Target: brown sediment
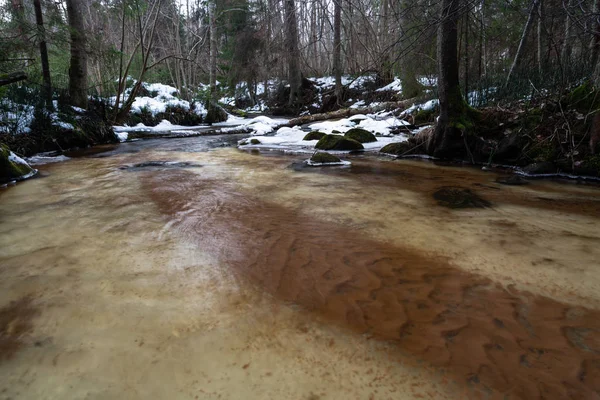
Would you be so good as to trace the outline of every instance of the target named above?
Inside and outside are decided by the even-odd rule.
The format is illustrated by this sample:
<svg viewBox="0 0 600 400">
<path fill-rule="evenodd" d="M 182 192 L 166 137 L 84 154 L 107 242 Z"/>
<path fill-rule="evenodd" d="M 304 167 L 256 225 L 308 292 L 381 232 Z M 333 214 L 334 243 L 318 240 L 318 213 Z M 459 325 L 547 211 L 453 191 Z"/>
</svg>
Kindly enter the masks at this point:
<svg viewBox="0 0 600 400">
<path fill-rule="evenodd" d="M 222 181 L 214 181 L 186 171 L 163 171 L 160 175 L 149 173 L 142 175 L 143 185 L 163 213 L 177 220 L 176 229 L 209 251 L 241 279 L 250 280 L 282 301 L 294 303 L 356 331 L 397 343 L 398 348 L 447 371 L 474 389 L 471 395 L 525 399 L 591 399 L 600 395 L 600 311 L 571 306 L 548 298 L 499 286 L 487 278 L 458 269 L 444 259 L 413 250 L 375 241 L 347 228 L 298 214 L 294 210 L 239 194 L 233 185 Z"/>
<path fill-rule="evenodd" d="M 17 351 L 25 344 L 25 339 L 32 329 L 32 318 L 36 316 L 38 311 L 32 304 L 31 297 L 23 297 L 23 298 L 13 301 L 0 309 L 0 362 L 12 358 Z"/>
</svg>

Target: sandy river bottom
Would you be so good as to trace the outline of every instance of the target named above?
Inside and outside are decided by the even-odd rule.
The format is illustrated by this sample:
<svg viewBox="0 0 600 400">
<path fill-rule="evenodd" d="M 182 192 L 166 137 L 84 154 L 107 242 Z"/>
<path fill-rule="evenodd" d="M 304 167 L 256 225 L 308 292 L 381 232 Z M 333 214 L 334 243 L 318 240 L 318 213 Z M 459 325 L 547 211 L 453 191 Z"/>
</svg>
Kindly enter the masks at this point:
<svg viewBox="0 0 600 400">
<path fill-rule="evenodd" d="M 140 399 L 144 398 L 219 399 L 368 399 L 551 398 L 600 399 L 600 187 L 539 181 L 523 186 L 506 186 L 496 183 L 497 173 L 430 163 L 355 156 L 350 168 L 298 170 L 288 166 L 304 157 L 274 153 L 248 153 L 219 146 L 231 139 L 197 138 L 130 143 L 66 162 L 41 166 L 41 177 L 0 191 L 0 399 Z M 445 185 L 468 188 L 493 204 L 490 208 L 453 210 L 438 205 L 431 194 Z"/>
</svg>

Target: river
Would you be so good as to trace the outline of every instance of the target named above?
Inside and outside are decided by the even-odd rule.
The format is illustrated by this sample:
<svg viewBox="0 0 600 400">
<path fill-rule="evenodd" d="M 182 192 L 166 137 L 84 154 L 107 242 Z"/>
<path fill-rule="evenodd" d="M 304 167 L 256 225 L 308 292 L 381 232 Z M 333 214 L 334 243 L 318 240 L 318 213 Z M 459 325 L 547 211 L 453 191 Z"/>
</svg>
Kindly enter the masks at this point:
<svg viewBox="0 0 600 400">
<path fill-rule="evenodd" d="M 535 180 L 521 187 L 497 184 L 498 173 L 471 168 L 368 156 L 349 156 L 353 166 L 307 169 L 292 167 L 307 156 L 274 152 L 242 152 L 230 146 L 240 135 L 140 141 L 105 147 L 64 162 L 39 166 L 41 176 L 0 191 L 0 399 L 163 399 L 423 399 L 496 398 L 525 399 L 600 398 L 600 190 L 599 186 Z M 468 188 L 492 204 L 484 208 L 452 209 L 440 206 L 432 196 L 437 189 L 448 186 Z"/>
</svg>

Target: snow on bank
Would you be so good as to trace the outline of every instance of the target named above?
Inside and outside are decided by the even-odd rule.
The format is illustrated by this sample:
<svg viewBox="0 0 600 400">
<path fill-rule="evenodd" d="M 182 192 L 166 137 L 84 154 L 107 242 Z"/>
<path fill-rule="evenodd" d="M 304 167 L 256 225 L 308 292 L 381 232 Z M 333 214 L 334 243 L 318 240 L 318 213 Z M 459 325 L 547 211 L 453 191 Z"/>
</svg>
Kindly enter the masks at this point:
<svg viewBox="0 0 600 400">
<path fill-rule="evenodd" d="M 128 133 L 132 132 L 159 133 L 182 131 L 192 131 L 205 130 L 209 128 L 219 130 L 224 134 L 233 131 L 244 129 L 250 130 L 252 135 L 264 135 L 273 131 L 275 127 L 288 123 L 288 119 L 278 118 L 274 119 L 265 116 L 261 116 L 250 119 L 229 115 L 228 120 L 223 122 L 212 124 L 214 125 L 205 125 L 189 126 L 175 125 L 166 120 L 162 120 L 157 126 L 150 127 L 140 123 L 134 126 L 113 126 L 115 133 L 122 142 L 128 140 Z"/>
<path fill-rule="evenodd" d="M 389 91 L 401 93 L 402 91 L 402 84 L 400 79 L 399 78 L 395 78 L 391 83 L 383 87 L 376 90 L 378 92 L 384 92 Z"/>
<path fill-rule="evenodd" d="M 264 135 L 273 131 L 275 127 L 283 124 L 289 121 L 286 119 L 274 119 L 269 117 L 263 116 L 253 118 L 241 126 L 252 130 L 254 135 Z"/>
<path fill-rule="evenodd" d="M 167 132 L 175 130 L 193 130 L 207 127 L 207 125 L 188 126 L 178 125 L 173 124 L 167 120 L 162 120 L 158 125 L 150 127 L 140 123 L 132 127 L 126 126 L 113 126 L 114 131 L 118 135 L 125 132 Z"/>
<path fill-rule="evenodd" d="M 32 168 L 24 159 L 18 156 L 10 150 L 8 157 L 8 161 L 13 163 L 15 164 L 22 165 L 26 166 L 29 170 L 32 170 L 30 172 L 26 174 L 16 178 L 15 180 L 23 180 L 27 179 L 36 175 L 38 171 L 37 170 Z"/>
<path fill-rule="evenodd" d="M 202 116 L 206 116 L 207 110 L 199 103 L 195 103 L 193 109 L 191 104 L 187 100 L 183 100 L 177 97 L 178 91 L 175 87 L 169 85 L 158 83 L 142 83 L 143 88 L 149 92 L 150 96 L 137 96 L 134 101 L 131 108 L 131 112 L 139 113 L 145 110 L 149 112 L 154 116 L 159 113 L 166 112 L 167 107 L 180 107 L 186 110 L 191 110 L 197 114 Z M 110 98 L 111 105 L 116 103 L 116 95 Z M 126 97 L 131 89 L 126 90 Z"/>
<path fill-rule="evenodd" d="M 351 117 L 342 119 L 335 121 L 325 121 L 309 125 L 309 128 L 314 131 L 320 131 L 329 134 L 335 133 L 333 131 L 344 133 L 353 128 L 359 128 L 367 130 L 377 135 L 386 136 L 391 135 L 391 130 L 400 126 L 410 125 L 411 124 L 399 118 L 391 117 L 382 119 L 378 119 L 373 116 L 367 116 L 360 114 Z"/>
<path fill-rule="evenodd" d="M 400 115 L 401 117 L 412 114 L 421 110 L 426 111 L 433 111 L 439 104 L 439 100 L 437 99 L 433 99 L 424 103 L 418 104 L 414 104 L 410 107 L 403 111 Z"/>
<path fill-rule="evenodd" d="M 362 144 L 366 151 L 377 151 L 389 143 L 402 142 L 407 140 L 408 136 L 404 134 L 391 135 L 390 129 L 408 124 L 407 122 L 393 117 L 381 120 L 377 120 L 373 117 L 360 115 L 335 121 L 326 121 L 315 123 L 308 126 L 310 131 L 318 131 L 329 134 L 337 134 L 342 135 L 349 130 L 356 127 L 366 129 L 378 135 L 376 142 Z M 278 129 L 274 135 L 263 135 L 253 136 L 249 139 L 244 139 L 239 141 L 240 148 L 257 148 L 278 149 L 297 152 L 314 152 L 318 140 L 303 140 L 308 132 L 296 126 L 292 128 L 284 127 Z M 347 151 L 331 151 L 334 153 L 347 153 Z M 252 141 L 258 141 L 253 144 Z"/>
</svg>

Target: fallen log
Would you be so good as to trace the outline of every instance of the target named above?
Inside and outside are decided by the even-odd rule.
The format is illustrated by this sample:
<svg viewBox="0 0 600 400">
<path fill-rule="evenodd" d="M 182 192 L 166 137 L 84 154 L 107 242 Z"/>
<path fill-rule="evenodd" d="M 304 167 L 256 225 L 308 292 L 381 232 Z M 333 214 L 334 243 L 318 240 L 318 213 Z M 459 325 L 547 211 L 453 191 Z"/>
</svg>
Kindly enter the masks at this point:
<svg viewBox="0 0 600 400">
<path fill-rule="evenodd" d="M 23 72 L 22 71 L 20 72 L 15 72 L 7 74 L 4 74 L 0 75 L 0 86 L 4 86 L 13 83 L 27 79 L 27 75 Z"/>
</svg>

